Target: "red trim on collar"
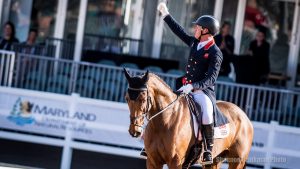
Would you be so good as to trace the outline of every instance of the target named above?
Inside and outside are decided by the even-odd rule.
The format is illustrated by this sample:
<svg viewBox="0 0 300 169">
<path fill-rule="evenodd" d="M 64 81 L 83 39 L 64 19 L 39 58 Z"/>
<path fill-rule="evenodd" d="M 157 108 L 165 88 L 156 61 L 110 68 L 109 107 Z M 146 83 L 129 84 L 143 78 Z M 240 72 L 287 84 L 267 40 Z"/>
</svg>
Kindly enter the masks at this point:
<svg viewBox="0 0 300 169">
<path fill-rule="evenodd" d="M 207 43 L 204 47 L 204 50 L 208 50 L 209 48 L 215 44 L 215 42 L 213 38 L 212 40 Z"/>
</svg>

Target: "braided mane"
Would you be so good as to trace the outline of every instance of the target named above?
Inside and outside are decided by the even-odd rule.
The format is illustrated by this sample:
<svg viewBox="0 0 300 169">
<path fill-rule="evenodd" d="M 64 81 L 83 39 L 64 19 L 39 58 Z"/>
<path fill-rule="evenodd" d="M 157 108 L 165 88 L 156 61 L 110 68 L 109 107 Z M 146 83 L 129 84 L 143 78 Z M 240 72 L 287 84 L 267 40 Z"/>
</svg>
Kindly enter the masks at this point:
<svg viewBox="0 0 300 169">
<path fill-rule="evenodd" d="M 149 73 L 149 76 L 152 77 L 153 77 L 160 81 L 163 85 L 171 90 L 172 90 L 170 86 L 162 79 L 157 75 L 153 73 Z"/>
</svg>

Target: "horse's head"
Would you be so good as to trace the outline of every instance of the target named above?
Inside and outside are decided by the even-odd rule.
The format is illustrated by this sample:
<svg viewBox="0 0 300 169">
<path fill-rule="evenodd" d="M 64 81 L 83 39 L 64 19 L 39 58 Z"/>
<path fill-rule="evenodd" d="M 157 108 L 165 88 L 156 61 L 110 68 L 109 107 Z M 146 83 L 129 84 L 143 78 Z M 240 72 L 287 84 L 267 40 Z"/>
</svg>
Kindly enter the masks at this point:
<svg viewBox="0 0 300 169">
<path fill-rule="evenodd" d="M 124 69 L 124 73 L 129 84 L 129 85 L 125 98 L 129 107 L 130 113 L 130 121 L 129 132 L 132 137 L 140 137 L 143 131 L 144 118 L 151 107 L 151 100 L 148 89 L 147 84 L 149 77 L 149 72 L 147 71 L 144 75 L 140 76 L 131 77 L 129 73 L 128 73 L 126 69 Z"/>
</svg>

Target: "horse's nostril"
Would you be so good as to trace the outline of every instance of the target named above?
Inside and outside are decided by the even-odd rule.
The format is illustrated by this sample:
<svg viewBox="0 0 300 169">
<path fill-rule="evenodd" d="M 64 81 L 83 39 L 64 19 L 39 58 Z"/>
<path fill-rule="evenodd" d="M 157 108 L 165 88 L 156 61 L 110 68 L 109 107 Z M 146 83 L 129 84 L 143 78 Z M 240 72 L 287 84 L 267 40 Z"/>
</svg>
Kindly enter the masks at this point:
<svg viewBox="0 0 300 169">
<path fill-rule="evenodd" d="M 130 131 L 129 130 L 129 134 L 133 137 L 134 137 L 134 133 Z"/>
</svg>

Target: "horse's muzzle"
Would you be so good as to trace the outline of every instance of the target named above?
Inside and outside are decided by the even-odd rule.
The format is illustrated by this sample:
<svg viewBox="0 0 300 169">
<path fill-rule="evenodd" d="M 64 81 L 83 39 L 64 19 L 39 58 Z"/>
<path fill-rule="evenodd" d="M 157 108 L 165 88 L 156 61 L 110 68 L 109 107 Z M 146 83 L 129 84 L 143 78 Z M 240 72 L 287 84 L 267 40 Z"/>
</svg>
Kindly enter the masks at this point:
<svg viewBox="0 0 300 169">
<path fill-rule="evenodd" d="M 143 128 L 139 126 L 135 126 L 131 127 L 130 125 L 129 133 L 131 136 L 136 138 L 141 136 L 143 132 Z"/>
</svg>

